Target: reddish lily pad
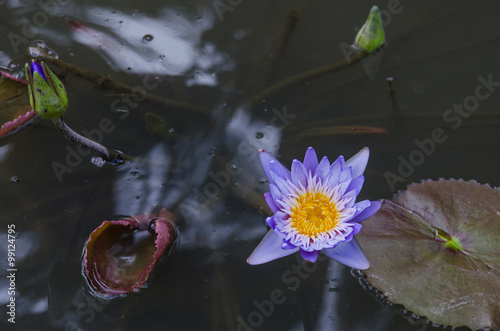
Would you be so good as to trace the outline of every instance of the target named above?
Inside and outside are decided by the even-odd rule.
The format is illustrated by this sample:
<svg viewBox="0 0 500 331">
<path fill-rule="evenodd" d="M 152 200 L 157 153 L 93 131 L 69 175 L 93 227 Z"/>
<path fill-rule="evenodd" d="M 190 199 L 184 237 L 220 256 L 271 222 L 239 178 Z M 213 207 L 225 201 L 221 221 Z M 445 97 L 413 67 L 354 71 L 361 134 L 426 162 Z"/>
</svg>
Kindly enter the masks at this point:
<svg viewBox="0 0 500 331">
<path fill-rule="evenodd" d="M 151 215 L 140 215 L 135 217 L 126 218 L 114 221 L 104 221 L 90 236 L 85 247 L 84 258 L 84 269 L 88 282 L 94 291 L 103 295 L 120 295 L 136 291 L 145 286 L 155 266 L 162 256 L 168 256 L 174 246 L 177 236 L 176 225 L 166 217 Z"/>
<path fill-rule="evenodd" d="M 15 132 L 37 118 L 35 113 L 30 106 L 26 81 L 17 78 L 4 71 L 0 71 L 0 138 Z"/>
<path fill-rule="evenodd" d="M 363 224 L 365 229 L 356 236 L 372 267 L 364 272 L 369 283 L 379 290 L 393 303 L 403 305 L 405 309 L 441 325 L 466 326 L 474 330 L 484 328 L 498 330 L 500 326 L 500 239 L 500 190 L 471 181 L 453 180 L 439 180 L 410 185 L 407 190 L 399 194 L 391 201 L 384 201 L 380 210 Z"/>
</svg>

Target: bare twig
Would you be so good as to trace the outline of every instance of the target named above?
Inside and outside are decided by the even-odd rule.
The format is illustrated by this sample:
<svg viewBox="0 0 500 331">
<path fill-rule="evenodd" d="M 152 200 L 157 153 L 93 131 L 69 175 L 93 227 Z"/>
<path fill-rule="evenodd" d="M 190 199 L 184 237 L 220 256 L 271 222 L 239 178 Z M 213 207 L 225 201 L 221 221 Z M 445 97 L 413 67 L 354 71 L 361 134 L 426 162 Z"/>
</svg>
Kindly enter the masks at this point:
<svg viewBox="0 0 500 331">
<path fill-rule="evenodd" d="M 83 148 L 91 150 L 94 154 L 100 157 L 107 162 L 114 164 L 120 164 L 126 159 L 131 158 L 126 156 L 120 152 L 108 149 L 102 145 L 79 134 L 73 130 L 68 126 L 64 122 L 61 117 L 53 119 L 53 123 L 64 136 L 71 141 L 76 143 L 83 147 Z"/>
</svg>

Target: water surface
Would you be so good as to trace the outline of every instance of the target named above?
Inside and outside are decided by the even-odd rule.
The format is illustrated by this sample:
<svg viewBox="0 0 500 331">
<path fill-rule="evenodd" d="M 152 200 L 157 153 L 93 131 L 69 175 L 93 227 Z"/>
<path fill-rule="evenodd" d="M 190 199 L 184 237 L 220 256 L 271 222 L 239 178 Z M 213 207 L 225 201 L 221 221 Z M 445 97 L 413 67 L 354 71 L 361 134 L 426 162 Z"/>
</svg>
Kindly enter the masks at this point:
<svg viewBox="0 0 500 331">
<path fill-rule="evenodd" d="M 71 105 L 64 119 L 71 127 L 138 159 L 119 166 L 96 167 L 88 155 L 79 155 L 75 145 L 65 140 L 47 120 L 4 140 L 0 149 L 0 233 L 0 249 L 7 257 L 7 224 L 15 224 L 17 233 L 16 327 L 23 329 L 70 330 L 421 330 L 436 329 L 408 318 L 367 292 L 348 268 L 328 259 L 308 266 L 294 255 L 260 266 L 250 266 L 244 262 L 266 232 L 263 194 L 268 188 L 256 154 L 263 147 L 289 166 L 294 158 L 302 158 L 308 145 L 333 160 L 339 155 L 349 157 L 367 145 L 372 150 L 360 199 L 388 199 L 408 184 L 430 178 L 463 178 L 500 186 L 496 169 L 500 160 L 499 137 L 498 83 L 490 85 L 487 95 L 465 116 L 446 117 L 446 111 L 470 101 L 484 80 L 500 81 L 498 61 L 498 4 L 486 1 L 403 1 L 384 18 L 388 47 L 377 55 L 380 61 L 377 74 L 372 80 L 360 64 L 295 85 L 248 106 L 247 102 L 257 93 L 288 77 L 344 59 L 342 45 L 351 44 L 374 3 L 385 11 L 390 3 L 366 1 L 282 1 L 201 1 L 135 2 L 55 1 L 49 9 L 34 1 L 0 1 L 0 66 L 21 74 L 27 47 L 40 39 L 63 60 L 136 88 L 136 93 L 128 97 L 53 66 L 64 79 Z M 147 289 L 113 301 L 98 301 L 89 295 L 81 271 L 81 252 L 90 233 L 106 219 L 152 212 L 163 206 L 173 211 L 181 236 L 177 250 Z M 292 8 L 299 16 L 287 42 L 276 52 L 276 40 Z M 359 125 L 386 129 L 386 134 L 335 134 L 335 127 Z M 425 151 L 423 159 L 415 159 L 415 153 L 437 128 L 443 130 L 447 138 Z M 188 104 L 193 108 L 157 104 L 144 100 L 142 91 Z M 0 304 L 7 305 L 7 281 L 0 281 Z M 389 93 L 387 78 L 392 76 L 394 93 Z M 4 313 L 0 323 L 11 326 Z M 7 270 L 7 259 L 3 258 L 0 267 Z M 215 3 L 225 3 L 224 12 Z M 407 160 L 412 167 L 401 166 Z"/>
</svg>

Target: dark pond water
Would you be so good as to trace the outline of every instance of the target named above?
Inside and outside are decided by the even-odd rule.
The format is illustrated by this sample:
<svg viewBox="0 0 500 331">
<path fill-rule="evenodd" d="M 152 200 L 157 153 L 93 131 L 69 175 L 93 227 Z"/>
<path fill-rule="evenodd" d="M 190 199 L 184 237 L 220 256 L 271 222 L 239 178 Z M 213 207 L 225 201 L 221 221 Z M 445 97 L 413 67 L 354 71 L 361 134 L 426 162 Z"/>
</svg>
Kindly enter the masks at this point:
<svg viewBox="0 0 500 331">
<path fill-rule="evenodd" d="M 320 156 L 350 156 L 366 145 L 372 151 L 360 200 L 389 198 L 410 183 L 429 178 L 464 178 L 499 187 L 500 129 L 499 11 L 500 5 L 492 1 L 364 1 L 142 1 L 28 1 L 0 0 L 0 66 L 21 74 L 28 45 L 41 40 L 64 61 L 152 94 L 184 103 L 180 106 L 143 100 L 142 94 L 127 96 L 53 66 L 64 78 L 70 105 L 64 120 L 77 131 L 88 132 L 107 146 L 137 158 L 120 166 L 97 166 L 60 135 L 49 121 L 40 120 L 36 125 L 0 142 L 0 228 L 1 274 L 7 273 L 7 225 L 14 224 L 18 236 L 16 244 L 16 326 L 7 321 L 8 283 L 4 276 L 0 281 L 0 327 L 31 330 L 435 330 L 423 321 L 407 318 L 366 291 L 350 269 L 328 259 L 306 267 L 296 254 L 261 266 L 249 266 L 245 260 L 266 232 L 263 194 L 268 188 L 256 154 L 261 147 L 275 154 L 288 166 L 294 158 L 302 158 L 307 147 L 314 146 Z M 90 296 L 81 273 L 81 252 L 90 233 L 105 220 L 148 213 L 163 206 L 173 213 L 181 235 L 178 248 L 147 288 L 126 297 L 101 302 Z M 388 47 L 371 60 L 380 64 L 361 63 L 299 83 L 255 101 L 252 96 L 289 77 L 345 59 L 345 51 L 375 3 L 383 10 Z M 299 16 L 286 44 L 279 37 L 291 9 Z M 344 126 L 366 126 L 385 129 L 385 134 L 351 134 Z M 486 81 L 496 82 L 484 88 L 476 89 Z M 386 80 L 393 77 L 391 94 Z M 445 132 L 436 139 L 435 129 Z"/>
</svg>

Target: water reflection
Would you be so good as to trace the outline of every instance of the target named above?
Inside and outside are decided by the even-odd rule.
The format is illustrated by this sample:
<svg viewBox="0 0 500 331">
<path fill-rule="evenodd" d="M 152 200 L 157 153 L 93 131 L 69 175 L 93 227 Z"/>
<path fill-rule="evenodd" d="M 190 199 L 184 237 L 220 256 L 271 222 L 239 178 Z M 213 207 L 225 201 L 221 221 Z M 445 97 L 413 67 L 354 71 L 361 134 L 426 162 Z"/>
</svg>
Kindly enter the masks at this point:
<svg viewBox="0 0 500 331">
<path fill-rule="evenodd" d="M 258 208 L 266 208 L 262 195 L 266 189 L 265 178 L 258 156 L 258 149 L 264 149 L 276 155 L 281 137 L 281 130 L 261 120 L 252 118 L 248 111 L 239 108 L 228 122 L 220 122 L 226 127 L 221 131 L 217 126 L 211 131 L 189 138 L 185 137 L 172 146 L 164 142 L 156 144 L 140 158 L 129 163 L 120 171 L 121 175 L 114 185 L 115 213 L 120 214 L 128 214 L 133 215 L 150 211 L 159 206 L 180 210 L 181 221 L 185 224 L 181 232 L 180 249 L 195 249 L 201 246 L 216 248 L 225 246 L 236 240 L 253 240 L 264 234 L 263 216 L 258 213 L 247 215 L 243 231 L 241 221 L 235 220 L 227 206 L 227 200 L 239 200 Z M 218 146 L 216 151 L 213 146 Z"/>
<path fill-rule="evenodd" d="M 83 329 L 122 330 L 166 328 L 179 330 L 236 329 L 238 316 L 246 320 L 256 309 L 254 302 L 262 303 L 274 289 L 281 289 L 288 300 L 263 319 L 260 329 L 269 330 L 338 328 L 344 330 L 391 330 L 418 330 L 403 319 L 393 319 L 397 312 L 378 305 L 341 266 L 324 273 L 327 264 L 318 264 L 318 271 L 301 279 L 301 288 L 292 291 L 281 277 L 293 264 L 293 258 L 258 267 L 247 267 L 245 259 L 265 232 L 262 193 L 268 189 L 256 154 L 259 148 L 278 154 L 279 145 L 295 134 L 310 130 L 310 135 L 284 145 L 281 159 L 288 163 L 311 144 L 327 155 L 349 154 L 368 144 L 373 152 L 365 194 L 371 198 L 392 196 L 382 172 L 398 168 L 398 155 L 408 155 L 415 147 L 414 140 L 427 138 L 431 128 L 443 125 L 442 111 L 467 96 L 478 75 L 492 72 L 497 77 L 492 43 L 467 47 L 467 42 L 485 34 L 484 22 L 497 23 L 491 4 L 474 5 L 464 12 L 457 2 L 457 16 L 437 20 L 439 27 L 427 24 L 430 13 L 438 18 L 450 12 L 447 4 L 404 2 L 404 12 L 394 17 L 386 31 L 392 37 L 399 33 L 412 33 L 389 45 L 375 80 L 367 80 L 363 68 L 357 66 L 348 71 L 306 82 L 258 103 L 251 109 L 238 109 L 242 95 L 256 93 L 285 78 L 342 58 L 337 44 L 354 36 L 352 15 L 366 16 L 361 7 L 372 3 L 276 1 L 244 2 L 224 14 L 224 22 L 214 15 L 212 0 L 156 10 L 150 17 L 134 9 L 147 4 L 122 3 L 115 13 L 104 4 L 66 2 L 44 27 L 37 30 L 36 39 L 43 39 L 67 61 L 106 74 L 106 69 L 135 74 L 152 73 L 170 77 L 168 91 L 158 89 L 153 92 L 215 110 L 211 119 L 182 114 L 169 120 L 179 138 L 148 136 L 142 121 L 144 113 L 151 111 L 170 115 L 171 109 L 154 109 L 147 101 L 131 111 L 126 120 L 115 119 L 116 130 L 105 137 L 139 158 L 118 168 L 92 168 L 88 156 L 59 183 L 50 165 L 65 158 L 67 142 L 44 123 L 0 148 L 2 220 L 23 225 L 22 234 L 36 233 L 39 246 L 23 262 L 22 292 L 18 295 L 22 326 L 30 330 L 44 322 L 48 329 Z M 159 205 L 179 211 L 180 244 L 165 271 L 147 291 L 106 306 L 84 295 L 78 259 L 86 238 L 104 220 L 119 214 L 136 215 L 153 211 Z M 484 130 L 485 126 L 471 119 L 450 144 L 444 144 L 398 188 L 427 177 L 453 176 L 476 179 L 498 185 L 492 165 L 497 161 L 498 129 Z M 409 118 L 385 136 L 318 136 L 315 127 L 357 124 L 390 127 L 392 110 L 385 76 L 395 76 L 398 102 L 423 117 Z M 89 130 L 104 117 L 112 117 L 106 93 L 67 74 L 74 93 L 72 100 L 84 106 L 71 114 L 73 123 Z M 11 30 L 31 42 L 34 38 L 23 36 L 23 24 L 41 8 L 26 6 L 26 1 L 2 2 L 0 28 L 3 34 L 0 64 L 5 65 L 29 44 L 20 43 L 16 52 L 6 34 Z M 285 57 L 271 64 L 269 72 L 257 71 L 259 59 L 266 51 L 291 5 L 298 7 L 299 19 Z M 286 107 L 297 117 L 282 131 L 271 123 L 269 109 Z M 473 115 L 496 113 L 496 94 Z M 87 32 L 70 29 L 68 20 L 88 26 Z M 332 277 L 343 281 L 337 292 L 329 290 Z M 441 36 L 448 26 L 462 42 Z M 187 10 L 203 12 L 202 19 L 187 14 Z M 22 180 L 13 184 L 9 179 L 16 174 Z M 415 82 L 425 87 L 425 99 Z M 5 283 L 0 283 L 0 293 L 4 296 Z M 429 121 L 430 115 L 437 115 L 438 121 Z M 161 8 L 160 2 L 146 5 Z M 457 26 L 457 20 L 471 23 Z"/>
<path fill-rule="evenodd" d="M 36 297 L 30 289 L 19 286 L 19 280 L 23 277 L 22 266 L 27 264 L 26 260 L 36 253 L 40 246 L 40 236 L 34 231 L 25 231 L 21 236 L 17 234 L 14 242 L 7 240 L 8 236 L 5 232 L 0 233 L 0 256 L 4 257 L 0 263 L 1 270 L 6 270 L 5 275 L 2 280 L 0 287 L 0 304 L 4 306 L 9 303 L 12 297 L 16 298 L 17 314 L 38 314 L 47 310 L 47 302 L 45 298 Z M 9 265 L 7 260 L 8 254 L 8 249 L 14 253 L 14 265 Z M 13 273 L 15 278 L 10 279 L 4 278 Z M 17 233 L 20 233 L 20 225 L 17 223 Z"/>
<path fill-rule="evenodd" d="M 162 205 L 162 198 L 165 193 L 163 190 L 165 181 L 168 177 L 172 161 L 171 157 L 163 144 L 158 144 L 152 148 L 149 152 L 144 155 L 145 163 L 141 160 L 131 162 L 120 169 L 121 176 L 114 184 L 115 208 L 115 214 L 137 215 L 150 211 L 156 206 Z"/>
<path fill-rule="evenodd" d="M 198 85 L 204 85 L 213 86 L 217 85 L 217 77 L 214 73 L 233 69 L 232 61 L 227 54 L 218 51 L 213 43 L 201 40 L 204 33 L 213 27 L 214 21 L 213 13 L 206 11 L 202 15 L 204 19 L 190 20 L 179 12 L 169 9 L 160 10 L 158 17 L 150 17 L 143 14 L 136 13 L 129 15 L 119 11 L 96 7 L 86 7 L 84 12 L 85 23 L 73 21 L 68 23 L 74 31 L 72 39 L 93 49 L 116 71 L 122 71 L 142 74 L 147 73 L 154 73 L 158 75 L 186 75 L 186 82 L 187 86 Z M 91 28 L 87 24 L 98 27 Z"/>
<path fill-rule="evenodd" d="M 9 153 L 12 149 L 12 145 L 3 145 L 5 146 L 0 146 L 0 162 L 2 162 L 7 159 Z"/>
</svg>

